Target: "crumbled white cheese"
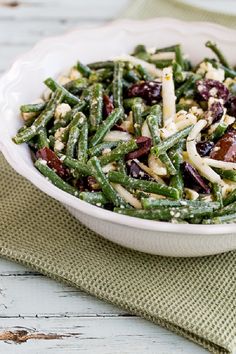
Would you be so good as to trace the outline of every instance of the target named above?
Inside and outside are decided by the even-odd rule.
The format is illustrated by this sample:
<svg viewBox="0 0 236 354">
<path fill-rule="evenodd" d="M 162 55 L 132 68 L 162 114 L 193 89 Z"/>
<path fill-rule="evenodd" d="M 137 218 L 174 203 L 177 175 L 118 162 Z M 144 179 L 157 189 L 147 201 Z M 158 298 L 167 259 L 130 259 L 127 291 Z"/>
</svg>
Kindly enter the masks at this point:
<svg viewBox="0 0 236 354">
<path fill-rule="evenodd" d="M 69 77 L 61 75 L 61 76 L 58 77 L 57 82 L 61 85 L 65 85 L 69 82 L 71 81 Z"/>
<path fill-rule="evenodd" d="M 63 103 L 59 104 L 56 108 L 55 112 L 54 116 L 55 114 L 55 119 L 58 120 L 59 120 L 65 117 L 65 116 L 71 109 L 70 105 L 65 103 Z"/>
<path fill-rule="evenodd" d="M 224 80 L 224 84 L 229 90 L 232 85 L 236 85 L 236 78 L 226 78 L 225 82 Z"/>
<path fill-rule="evenodd" d="M 27 121 L 36 116 L 37 113 L 35 112 L 22 112 L 21 114 L 24 121 Z"/>
<path fill-rule="evenodd" d="M 219 68 L 214 68 L 212 64 L 209 62 L 205 62 L 205 61 L 201 63 L 196 73 L 201 75 L 208 79 L 212 79 L 215 80 L 222 82 L 224 81 L 224 76 L 225 74 L 223 69 Z"/>
<path fill-rule="evenodd" d="M 69 77 L 70 80 L 75 80 L 81 77 L 81 75 L 79 71 L 74 67 L 70 70 Z"/>
<path fill-rule="evenodd" d="M 103 141 L 120 141 L 118 140 L 124 141 L 128 141 L 132 139 L 132 134 L 131 136 L 128 132 L 116 131 L 111 131 L 107 133 L 104 138 Z"/>
<path fill-rule="evenodd" d="M 199 198 L 199 194 L 195 191 L 189 188 L 184 188 L 185 195 L 186 199 L 191 200 L 197 200 Z"/>
<path fill-rule="evenodd" d="M 60 127 L 62 128 L 58 128 L 55 133 L 55 138 L 56 140 L 60 140 L 61 137 L 66 128 Z"/>
<path fill-rule="evenodd" d="M 109 148 L 105 148 L 104 150 L 103 148 L 102 155 L 104 155 L 111 152 L 111 149 Z"/>
<path fill-rule="evenodd" d="M 56 140 L 54 144 L 54 149 L 57 151 L 62 151 L 64 148 L 64 143 L 60 142 L 62 141 Z"/>
</svg>

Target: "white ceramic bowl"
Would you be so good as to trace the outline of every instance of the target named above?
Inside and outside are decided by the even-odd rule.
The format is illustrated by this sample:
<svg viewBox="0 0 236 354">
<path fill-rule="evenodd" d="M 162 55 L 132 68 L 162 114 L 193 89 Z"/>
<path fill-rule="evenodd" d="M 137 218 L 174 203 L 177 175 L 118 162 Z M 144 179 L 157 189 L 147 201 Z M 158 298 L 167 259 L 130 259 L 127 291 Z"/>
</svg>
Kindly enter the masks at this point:
<svg viewBox="0 0 236 354">
<path fill-rule="evenodd" d="M 28 148 L 25 144 L 18 146 L 13 143 L 11 139 L 22 124 L 19 114 L 19 108 L 20 104 L 29 102 L 40 96 L 44 88 L 43 81 L 47 76 L 56 76 L 64 69 L 74 64 L 78 58 L 85 63 L 109 58 L 111 56 L 130 52 L 137 43 L 144 43 L 148 46 L 165 46 L 180 42 L 183 46 L 184 50 L 194 62 L 198 62 L 205 56 L 211 54 L 204 46 L 205 41 L 209 39 L 217 41 L 231 62 L 235 59 L 236 32 L 213 24 L 196 22 L 190 23 L 170 19 L 158 18 L 153 20 L 143 21 L 120 20 L 98 28 L 79 29 L 64 35 L 44 40 L 37 44 L 33 49 L 17 60 L 9 71 L 0 79 L 0 115 L 1 119 L 0 140 L 1 150 L 12 167 L 23 176 L 44 192 L 62 203 L 74 216 L 91 229 L 106 238 L 127 247 L 154 254 L 173 256 L 193 256 L 208 255 L 236 249 L 236 225 L 199 225 L 173 224 L 139 219 L 121 215 L 93 206 L 74 197 L 58 189 L 50 183 L 34 168 Z"/>
</svg>

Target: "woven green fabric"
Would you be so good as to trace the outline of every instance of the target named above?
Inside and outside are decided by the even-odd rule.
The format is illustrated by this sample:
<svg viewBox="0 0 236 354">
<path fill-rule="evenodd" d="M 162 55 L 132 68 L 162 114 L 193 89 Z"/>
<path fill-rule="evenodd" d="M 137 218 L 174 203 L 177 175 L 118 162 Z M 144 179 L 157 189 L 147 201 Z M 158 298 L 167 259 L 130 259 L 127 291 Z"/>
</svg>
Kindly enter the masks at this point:
<svg viewBox="0 0 236 354">
<path fill-rule="evenodd" d="M 55 279 L 77 287 L 101 299 L 108 301 L 188 338 L 214 353 L 232 353 L 236 346 L 236 252 L 231 252 L 216 256 L 187 259 L 153 256 L 125 249 L 102 238 L 82 225 L 65 210 L 59 203 L 40 192 L 32 185 L 13 171 L 0 154 L 0 256 L 19 262 Z M 191 20 L 217 20 L 222 24 L 235 25 L 235 18 L 228 16 L 217 16 L 206 12 L 196 11 L 191 8 L 163 0 L 135 0 L 126 12 L 126 16 L 143 18 L 157 16 L 171 16 Z"/>
<path fill-rule="evenodd" d="M 189 5 L 182 4 L 176 0 L 132 0 L 129 8 L 125 12 L 123 16 L 127 17 L 132 18 L 144 19 L 152 17 L 172 17 L 187 21 L 202 21 L 215 22 L 222 25 L 233 28 L 236 28 L 236 16 L 225 15 L 220 13 L 214 12 L 204 11 L 199 8 Z M 213 2 L 215 0 L 210 0 Z"/>
<path fill-rule="evenodd" d="M 181 258 L 169 258 L 149 255 L 129 250 L 114 244 L 102 238 L 82 225 L 68 213 L 64 207 L 38 190 L 27 181 L 15 173 L 0 154 L 0 181 L 1 185 L 0 200 L 0 255 L 9 259 L 19 262 L 53 278 L 75 286 L 102 299 L 122 307 L 131 312 L 141 316 L 163 326 L 196 342 L 215 353 L 232 353 L 235 344 L 236 296 L 236 252 L 230 252 L 225 254 L 209 257 L 187 259 Z"/>
</svg>

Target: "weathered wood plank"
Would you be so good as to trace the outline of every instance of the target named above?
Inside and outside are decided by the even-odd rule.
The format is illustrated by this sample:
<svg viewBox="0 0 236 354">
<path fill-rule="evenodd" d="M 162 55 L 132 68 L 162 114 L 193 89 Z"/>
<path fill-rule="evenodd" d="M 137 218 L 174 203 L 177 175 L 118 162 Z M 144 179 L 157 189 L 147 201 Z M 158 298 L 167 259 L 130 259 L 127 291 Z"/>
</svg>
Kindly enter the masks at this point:
<svg viewBox="0 0 236 354">
<path fill-rule="evenodd" d="M 112 1 L 101 0 L 95 4 L 93 0 L 80 1 L 66 0 L 66 4 L 64 0 L 49 0 L 51 1 L 43 0 L 39 1 L 35 0 L 20 0 L 16 1 L 10 0 L 0 0 L 0 18 L 19 18 L 27 20 L 32 19 L 40 20 L 44 21 L 48 19 L 69 19 L 73 18 L 78 20 L 83 19 L 89 20 L 98 19 L 102 20 L 111 19 L 118 15 L 125 7 L 128 4 L 129 0 Z"/>
<path fill-rule="evenodd" d="M 0 330 L 0 337 L 12 339 L 12 335 L 6 332 L 10 331 L 16 334 L 15 341 L 24 335 L 23 341 L 32 335 L 36 339 L 29 339 L 20 344 L 16 344 L 11 340 L 5 342 L 0 340 L 0 353 L 26 354 L 65 353 L 78 353 L 113 354 L 117 353 L 128 354 L 152 354 L 156 353 L 161 354 L 202 354 L 207 352 L 198 346 L 171 333 L 166 330 L 138 318 L 67 318 L 63 319 L 53 318 L 45 319 L 41 318 L 35 319 L 1 319 Z M 50 334 L 52 338 L 43 339 Z M 26 331 L 20 333 L 15 331 Z"/>
<path fill-rule="evenodd" d="M 4 275 L 0 276 L 0 317 L 46 317 L 97 316 L 120 316 L 125 314 L 125 311 L 97 299 L 82 292 L 81 292 L 74 288 L 66 286 L 38 274 L 34 275 L 29 274 L 27 275 L 19 274 L 17 275 L 12 274 L 10 275 Z"/>
</svg>

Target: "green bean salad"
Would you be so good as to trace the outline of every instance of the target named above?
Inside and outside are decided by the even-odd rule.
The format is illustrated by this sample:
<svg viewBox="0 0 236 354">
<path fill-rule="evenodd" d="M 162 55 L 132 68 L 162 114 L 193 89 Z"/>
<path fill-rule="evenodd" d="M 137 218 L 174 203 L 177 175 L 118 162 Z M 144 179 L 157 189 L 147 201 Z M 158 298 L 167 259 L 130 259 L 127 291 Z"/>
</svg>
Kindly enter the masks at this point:
<svg viewBox="0 0 236 354">
<path fill-rule="evenodd" d="M 88 64 L 79 62 L 56 80 L 48 77 L 44 82 L 47 87 L 42 97 L 33 103 L 22 105 L 20 109 L 24 124 L 13 139 L 16 144 L 27 143 L 31 150 L 35 166 L 52 184 L 75 197 L 99 207 L 121 214 L 146 219 L 176 223 L 209 224 L 236 223 L 236 71 L 216 44 L 208 40 L 209 56 L 194 66 L 179 44 L 163 48 L 147 48 L 143 45 L 137 45 L 132 54 L 119 56 L 106 61 L 101 61 Z"/>
</svg>

